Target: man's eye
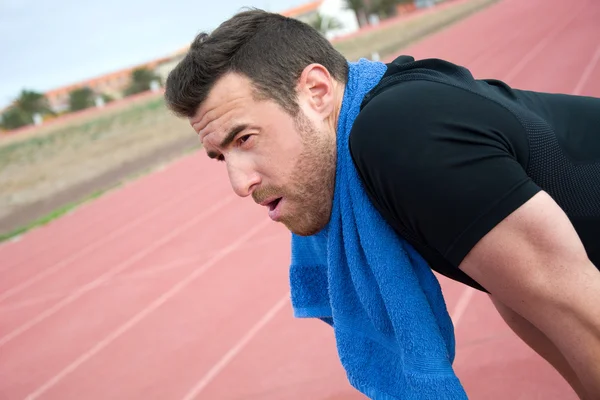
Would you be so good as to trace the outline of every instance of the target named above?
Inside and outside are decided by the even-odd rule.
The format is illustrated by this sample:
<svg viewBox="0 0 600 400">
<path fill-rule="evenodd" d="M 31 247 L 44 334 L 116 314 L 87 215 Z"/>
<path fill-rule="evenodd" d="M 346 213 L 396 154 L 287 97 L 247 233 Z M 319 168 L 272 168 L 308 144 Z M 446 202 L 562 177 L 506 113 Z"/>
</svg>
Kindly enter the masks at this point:
<svg viewBox="0 0 600 400">
<path fill-rule="evenodd" d="M 241 136 L 238 140 L 240 145 L 241 144 L 242 144 L 248 140 L 251 136 L 252 135 L 245 135 Z"/>
</svg>

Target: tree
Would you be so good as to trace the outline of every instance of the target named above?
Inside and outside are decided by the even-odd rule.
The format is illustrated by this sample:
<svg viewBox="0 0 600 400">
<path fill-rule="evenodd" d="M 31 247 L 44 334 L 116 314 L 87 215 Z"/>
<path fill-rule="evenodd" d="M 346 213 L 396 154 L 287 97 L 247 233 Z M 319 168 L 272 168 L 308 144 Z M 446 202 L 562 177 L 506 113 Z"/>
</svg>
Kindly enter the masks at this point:
<svg viewBox="0 0 600 400">
<path fill-rule="evenodd" d="M 396 7 L 400 1 L 397 0 L 373 0 L 370 12 L 378 15 L 380 19 L 384 19 L 396 15 Z"/>
<path fill-rule="evenodd" d="M 13 106 L 14 107 L 21 110 L 31 117 L 35 114 L 39 114 L 43 115 L 52 113 L 47 98 L 41 93 L 24 89 L 21 92 L 18 98 L 14 101 Z"/>
<path fill-rule="evenodd" d="M 95 105 L 95 96 L 93 91 L 87 87 L 83 87 L 85 88 L 76 89 L 72 91 L 69 95 L 69 107 L 70 111 L 76 111 L 86 109 L 91 107 Z"/>
<path fill-rule="evenodd" d="M 31 90 L 23 89 L 17 98 L 13 102 L 11 106 L 3 112 L 0 124 L 3 129 L 12 130 L 30 124 L 34 122 L 34 117 L 37 113 L 40 116 L 49 114 L 53 114 L 46 97 L 41 93 Z"/>
<path fill-rule="evenodd" d="M 397 15 L 398 7 L 399 5 L 408 4 L 414 4 L 414 0 L 370 0 L 371 2 L 369 10 L 370 13 L 376 14 L 382 19 L 388 18 Z"/>
<path fill-rule="evenodd" d="M 2 114 L 0 124 L 1 127 L 6 130 L 11 130 L 19 128 L 30 124 L 33 122 L 33 118 L 21 109 L 13 105 L 10 107 Z"/>
<path fill-rule="evenodd" d="M 150 89 L 151 82 L 156 81 L 160 82 L 160 77 L 152 71 L 146 68 L 138 68 L 133 71 L 131 77 L 131 83 L 124 93 L 127 96 L 134 94 L 140 93 L 146 91 Z"/>
<path fill-rule="evenodd" d="M 114 97 L 108 94 L 102 92 L 101 97 L 104 102 L 105 103 L 109 103 L 113 101 L 114 101 Z"/>
<path fill-rule="evenodd" d="M 337 19 L 333 17 L 324 16 L 320 13 L 317 13 L 316 17 L 311 20 L 310 25 L 315 29 L 321 33 L 322 35 L 326 35 L 329 30 L 338 29 L 342 28 L 342 23 Z"/>
<path fill-rule="evenodd" d="M 346 4 L 348 9 L 352 10 L 355 14 L 360 28 L 369 24 L 367 16 L 368 12 L 367 11 L 367 6 L 363 0 L 346 0 Z"/>
</svg>

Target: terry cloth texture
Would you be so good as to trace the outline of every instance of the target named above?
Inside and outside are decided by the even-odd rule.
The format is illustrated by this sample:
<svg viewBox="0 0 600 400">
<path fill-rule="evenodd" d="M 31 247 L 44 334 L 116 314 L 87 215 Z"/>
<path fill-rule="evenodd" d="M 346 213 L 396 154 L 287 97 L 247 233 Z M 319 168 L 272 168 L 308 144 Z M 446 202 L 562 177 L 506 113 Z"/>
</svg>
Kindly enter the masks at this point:
<svg viewBox="0 0 600 400">
<path fill-rule="evenodd" d="M 452 367 L 455 353 L 455 342 L 452 322 L 448 314 L 438 281 L 424 259 L 388 225 L 372 205 L 364 190 L 349 151 L 348 140 L 353 123 L 359 112 L 364 97 L 380 80 L 387 68 L 385 64 L 362 59 L 355 63 L 349 63 L 349 78 L 346 86 L 337 129 L 337 153 L 336 180 L 331 219 L 326 227 L 319 233 L 307 238 L 292 234 L 292 255 L 290 271 L 291 298 L 295 316 L 303 318 L 319 318 L 333 326 L 339 357 L 351 384 L 368 397 L 378 400 L 446 400 L 467 399 L 466 394 Z"/>
</svg>

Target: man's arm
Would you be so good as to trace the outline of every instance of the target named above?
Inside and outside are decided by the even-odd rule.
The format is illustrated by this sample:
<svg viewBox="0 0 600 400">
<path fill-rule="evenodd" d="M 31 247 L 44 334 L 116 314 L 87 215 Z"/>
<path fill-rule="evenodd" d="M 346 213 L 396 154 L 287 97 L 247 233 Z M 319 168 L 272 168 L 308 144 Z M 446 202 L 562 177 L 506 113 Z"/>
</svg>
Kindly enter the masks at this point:
<svg viewBox="0 0 600 400">
<path fill-rule="evenodd" d="M 544 192 L 539 192 L 496 226 L 479 241 L 459 265 L 462 270 L 486 288 L 492 296 L 532 323 L 556 345 L 576 373 L 592 399 L 600 393 L 600 272 L 590 261 L 580 240 L 568 218 L 557 204 Z"/>
<path fill-rule="evenodd" d="M 559 348 L 587 389 L 596 395 L 600 392 L 600 274 L 590 262 L 572 225 L 561 209 L 525 172 L 529 154 L 527 134 L 519 120 L 505 108 L 494 102 L 460 88 L 432 82 L 416 81 L 397 85 L 376 96 L 357 117 L 350 141 L 350 147 L 360 176 L 382 214 L 392 225 L 402 227 L 425 247 L 452 268 L 460 269 L 492 293 L 494 300 L 504 304 L 532 323 Z"/>
</svg>

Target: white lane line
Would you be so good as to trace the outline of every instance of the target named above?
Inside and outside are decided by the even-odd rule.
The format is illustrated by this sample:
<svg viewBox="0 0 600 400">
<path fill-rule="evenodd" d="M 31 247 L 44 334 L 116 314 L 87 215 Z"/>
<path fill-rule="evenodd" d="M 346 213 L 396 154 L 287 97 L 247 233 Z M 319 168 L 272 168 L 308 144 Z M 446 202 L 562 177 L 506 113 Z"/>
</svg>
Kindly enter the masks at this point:
<svg viewBox="0 0 600 400">
<path fill-rule="evenodd" d="M 573 91 L 573 95 L 580 95 L 584 87 L 592 73 L 597 64 L 600 59 L 600 46 L 599 44 L 592 59 L 586 68 L 578 83 Z"/>
<path fill-rule="evenodd" d="M 192 400 L 227 366 L 236 355 L 240 353 L 243 349 L 260 331 L 264 326 L 272 320 L 275 316 L 286 304 L 290 298 L 289 292 L 277 302 L 255 325 L 251 327 L 247 333 L 218 361 L 184 397 L 183 400 Z"/>
<path fill-rule="evenodd" d="M 458 325 L 466 310 L 473 296 L 475 289 L 470 287 L 466 287 L 461 294 L 458 301 L 456 306 L 451 316 L 455 330 Z"/>
<path fill-rule="evenodd" d="M 230 202 L 234 199 L 233 195 L 227 197 L 204 212 L 191 219 L 186 223 L 169 232 L 169 233 L 117 265 L 107 271 L 99 277 L 84 285 L 75 292 L 47 310 L 41 313 L 16 329 L 0 338 L 0 347 L 5 345 L 15 338 L 40 323 L 80 297 L 94 289 L 146 256 L 181 234 L 202 220 L 211 215 Z"/>
<path fill-rule="evenodd" d="M 150 212 L 139 217 L 129 222 L 124 223 L 117 229 L 95 241 L 81 248 L 70 256 L 59 261 L 48 268 L 44 269 L 23 282 L 0 294 L 0 302 L 1 302 L 21 292 L 35 283 L 59 271 L 77 260 L 99 248 L 112 240 L 116 239 L 137 226 L 149 220 L 165 210 L 173 207 L 180 202 L 199 192 L 202 188 L 191 192 L 188 192 L 184 195 L 163 203 Z"/>
<path fill-rule="evenodd" d="M 103 339 L 46 382 L 25 398 L 31 400 L 36 399 L 54 386 L 84 363 L 109 345 L 114 341 L 124 334 L 174 296 L 181 291 L 215 264 L 229 254 L 262 229 L 271 221 L 266 220 L 258 224 L 235 242 L 219 251 L 215 256 L 199 267 L 164 293 Z"/>
<path fill-rule="evenodd" d="M 509 82 L 515 78 L 525 67 L 530 62 L 550 44 L 554 41 L 555 37 L 564 30 L 577 18 L 582 10 L 589 4 L 584 3 L 572 13 L 569 16 L 564 23 L 560 25 L 549 34 L 530 51 L 529 51 L 525 57 L 510 70 L 504 79 L 505 81 Z"/>
</svg>

